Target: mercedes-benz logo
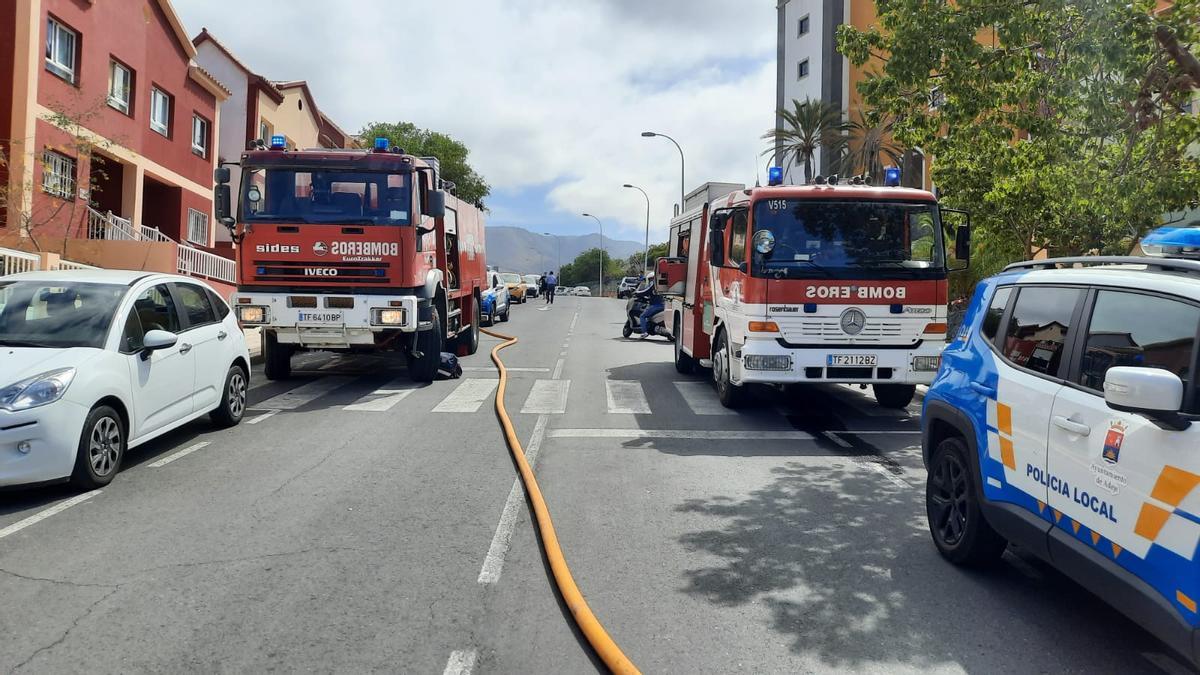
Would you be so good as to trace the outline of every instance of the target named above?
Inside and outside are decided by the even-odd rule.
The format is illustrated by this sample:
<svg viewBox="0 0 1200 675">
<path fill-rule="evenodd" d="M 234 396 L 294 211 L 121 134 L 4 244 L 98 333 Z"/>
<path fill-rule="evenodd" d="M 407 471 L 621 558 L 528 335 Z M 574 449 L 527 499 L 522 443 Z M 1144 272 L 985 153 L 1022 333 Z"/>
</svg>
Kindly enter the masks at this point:
<svg viewBox="0 0 1200 675">
<path fill-rule="evenodd" d="M 863 311 L 856 308 L 851 308 L 844 311 L 841 316 L 840 323 L 841 328 L 847 335 L 858 335 L 865 327 L 866 317 Z"/>
</svg>

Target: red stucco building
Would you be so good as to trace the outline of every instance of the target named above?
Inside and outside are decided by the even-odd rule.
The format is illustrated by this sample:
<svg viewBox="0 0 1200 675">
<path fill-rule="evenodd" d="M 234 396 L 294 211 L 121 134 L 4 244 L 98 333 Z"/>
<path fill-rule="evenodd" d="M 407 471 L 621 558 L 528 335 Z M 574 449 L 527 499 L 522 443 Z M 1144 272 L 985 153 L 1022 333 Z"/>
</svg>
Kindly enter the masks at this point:
<svg viewBox="0 0 1200 675">
<path fill-rule="evenodd" d="M 220 104 L 231 92 L 195 62 L 196 52 L 169 0 L 0 0 L 0 92 L 12 92 L 11 100 L 0 99 L 0 144 L 8 163 L 0 177 L 7 198 L 0 200 L 0 246 L 57 252 L 76 261 L 107 267 L 128 267 L 191 272 L 217 279 L 228 268 L 205 253 L 215 240 L 212 194 Z"/>
</svg>

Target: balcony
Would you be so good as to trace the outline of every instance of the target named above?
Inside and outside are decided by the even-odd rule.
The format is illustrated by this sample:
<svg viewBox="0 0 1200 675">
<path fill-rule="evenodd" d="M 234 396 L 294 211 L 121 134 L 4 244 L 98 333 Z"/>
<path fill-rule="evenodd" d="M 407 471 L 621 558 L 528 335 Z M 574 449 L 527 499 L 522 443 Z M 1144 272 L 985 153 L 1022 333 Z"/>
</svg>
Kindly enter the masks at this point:
<svg viewBox="0 0 1200 675">
<path fill-rule="evenodd" d="M 95 241 L 122 242 L 137 242 L 153 250 L 170 248 L 174 258 L 173 270 L 179 273 L 203 278 L 232 286 L 236 285 L 236 264 L 234 260 L 197 248 L 186 242 L 179 242 L 164 234 L 156 228 L 144 225 L 136 226 L 126 219 L 109 212 L 101 212 L 88 207 L 87 239 Z M 129 248 L 129 244 L 109 248 L 118 249 Z M 161 252 L 157 257 L 161 262 Z"/>
</svg>

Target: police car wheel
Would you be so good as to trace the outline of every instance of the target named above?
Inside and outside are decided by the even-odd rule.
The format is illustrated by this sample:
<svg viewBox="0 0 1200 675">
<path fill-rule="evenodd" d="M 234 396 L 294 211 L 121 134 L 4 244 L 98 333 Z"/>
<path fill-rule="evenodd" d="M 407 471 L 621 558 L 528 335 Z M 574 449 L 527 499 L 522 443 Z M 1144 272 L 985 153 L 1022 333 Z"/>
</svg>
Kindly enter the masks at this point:
<svg viewBox="0 0 1200 675">
<path fill-rule="evenodd" d="M 983 516 L 974 484 L 967 462 L 968 448 L 960 437 L 950 437 L 940 442 L 935 450 L 929 469 L 926 488 L 926 508 L 930 531 L 935 544 L 942 556 L 956 565 L 971 566 L 985 566 L 998 560 L 1008 543 L 993 529 Z"/>
</svg>

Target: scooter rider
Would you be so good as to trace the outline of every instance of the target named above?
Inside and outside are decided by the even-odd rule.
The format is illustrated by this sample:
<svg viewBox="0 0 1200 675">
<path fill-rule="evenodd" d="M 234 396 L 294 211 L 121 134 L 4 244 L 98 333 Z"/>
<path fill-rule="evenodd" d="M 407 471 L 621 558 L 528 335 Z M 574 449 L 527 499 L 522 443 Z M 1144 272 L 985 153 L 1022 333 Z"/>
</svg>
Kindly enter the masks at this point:
<svg viewBox="0 0 1200 675">
<path fill-rule="evenodd" d="M 649 334 L 649 322 L 651 318 L 665 309 L 665 303 L 662 297 L 657 293 L 652 273 L 647 273 L 639 286 L 633 293 L 635 297 L 647 304 L 640 317 L 641 338 L 647 338 Z"/>
</svg>

